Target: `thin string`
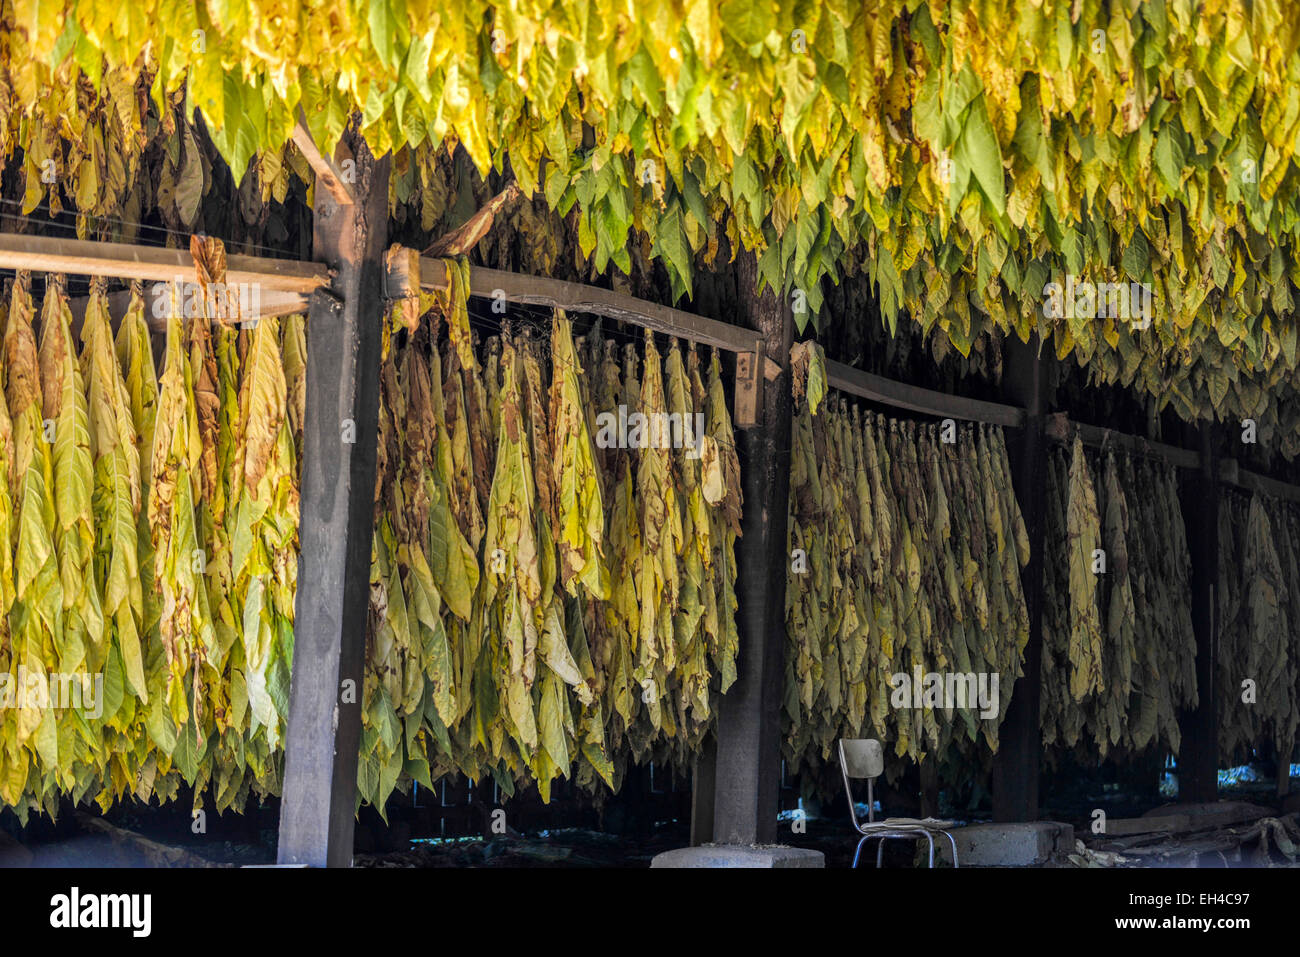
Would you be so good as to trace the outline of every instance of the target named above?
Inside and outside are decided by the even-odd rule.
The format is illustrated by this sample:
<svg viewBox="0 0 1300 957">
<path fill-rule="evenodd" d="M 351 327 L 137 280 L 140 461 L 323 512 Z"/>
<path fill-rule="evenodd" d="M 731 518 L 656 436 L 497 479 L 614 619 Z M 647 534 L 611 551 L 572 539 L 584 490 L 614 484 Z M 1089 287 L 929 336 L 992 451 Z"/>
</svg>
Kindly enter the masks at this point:
<svg viewBox="0 0 1300 957">
<path fill-rule="evenodd" d="M 178 237 L 187 241 L 192 232 L 109 216 L 95 216 L 91 214 L 84 214 L 97 223 L 108 222 L 127 227 L 133 227 L 137 230 L 148 230 Z M 42 221 L 34 220 L 30 214 L 14 214 L 0 211 L 0 218 L 21 222 L 36 223 L 43 227 L 50 226 L 76 233 L 76 224 L 53 218 Z M 285 256 L 284 249 L 246 241 L 236 240 L 220 237 L 227 246 L 235 246 Z M 0 198 L 0 204 L 22 208 L 22 201 Z M 33 208 L 33 212 L 38 211 L 50 212 L 49 205 L 42 203 Z M 51 217 L 64 214 L 75 215 L 75 210 L 63 210 L 58 214 L 50 213 Z"/>
</svg>

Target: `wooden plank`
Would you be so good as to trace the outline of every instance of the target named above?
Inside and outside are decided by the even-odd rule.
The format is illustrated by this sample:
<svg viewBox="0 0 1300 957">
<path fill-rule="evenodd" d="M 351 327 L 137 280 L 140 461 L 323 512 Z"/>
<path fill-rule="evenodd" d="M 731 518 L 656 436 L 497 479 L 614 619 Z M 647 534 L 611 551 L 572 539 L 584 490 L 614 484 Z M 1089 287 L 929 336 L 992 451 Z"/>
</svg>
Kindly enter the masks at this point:
<svg viewBox="0 0 1300 957">
<path fill-rule="evenodd" d="M 736 354 L 736 367 L 734 389 L 734 424 L 736 428 L 745 429 L 756 427 L 761 419 L 762 411 L 763 383 L 758 374 L 758 367 L 765 357 L 764 341 L 758 338 L 753 352 L 741 352 Z"/>
<path fill-rule="evenodd" d="M 623 294 L 579 283 L 479 267 L 471 267 L 471 295 L 487 298 L 502 298 L 506 301 L 607 317 L 699 343 L 734 352 L 751 352 L 754 348 L 754 334 L 742 327 L 696 315 Z M 422 289 L 447 289 L 446 271 L 440 259 L 423 256 L 418 272 Z M 409 296 L 409 269 L 394 268 L 386 277 L 385 292 L 391 299 Z M 781 367 L 769 357 L 763 363 L 764 378 L 770 381 L 780 373 Z"/>
<path fill-rule="evenodd" d="M 337 271 L 331 291 L 314 295 L 307 326 L 306 412 L 301 496 L 300 561 L 295 610 L 295 650 L 291 684 L 278 854 L 279 863 L 348 867 L 352 859 L 360 736 L 365 637 L 367 622 L 377 443 L 383 300 L 383 262 L 388 219 L 388 183 L 391 157 L 373 160 L 362 139 L 348 135 L 357 142 L 357 204 L 339 206 L 325 189 L 314 194 L 313 255 Z"/>
<path fill-rule="evenodd" d="M 1121 837 L 1141 834 L 1164 833 L 1191 830 L 1191 818 L 1187 815 L 1174 815 L 1129 818 L 1107 818 L 1104 833 L 1105 837 Z"/>
<path fill-rule="evenodd" d="M 1015 406 L 956 396 L 903 383 L 857 369 L 837 361 L 826 360 L 828 383 L 831 387 L 874 402 L 942 418 L 950 418 L 994 424 L 1009 428 L 1022 428 L 1025 421 L 1025 410 Z"/>
<path fill-rule="evenodd" d="M 335 203 L 340 206 L 354 205 L 355 197 L 345 181 L 342 173 L 331 160 L 322 154 L 308 128 L 300 106 L 298 112 L 298 120 L 292 132 L 293 141 L 316 174 L 317 184 L 325 188 Z"/>
<path fill-rule="evenodd" d="M 36 272 L 169 282 L 179 279 L 186 283 L 194 280 L 194 264 L 188 250 L 118 243 L 98 242 L 6 233 L 0 235 L 0 269 L 24 269 Z M 323 263 L 239 255 L 230 255 L 227 260 L 226 284 L 257 283 L 264 293 L 273 290 L 306 294 L 330 283 L 329 268 Z"/>
</svg>

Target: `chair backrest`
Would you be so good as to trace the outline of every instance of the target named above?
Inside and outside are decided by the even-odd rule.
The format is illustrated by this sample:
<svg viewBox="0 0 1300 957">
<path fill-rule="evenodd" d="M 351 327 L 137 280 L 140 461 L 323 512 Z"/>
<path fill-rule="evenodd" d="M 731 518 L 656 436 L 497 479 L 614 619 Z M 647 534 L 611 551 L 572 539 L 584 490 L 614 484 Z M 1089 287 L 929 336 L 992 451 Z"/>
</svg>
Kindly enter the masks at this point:
<svg viewBox="0 0 1300 957">
<path fill-rule="evenodd" d="M 839 758 L 852 822 L 855 828 L 860 828 L 851 782 L 854 779 L 866 778 L 868 782 L 868 823 L 874 823 L 874 780 L 883 773 L 884 764 L 882 744 L 876 739 L 848 739 L 841 738 L 838 742 Z"/>
<path fill-rule="evenodd" d="M 839 743 L 841 765 L 845 776 L 851 779 L 859 779 L 863 778 L 874 779 L 883 773 L 884 766 L 883 749 L 880 741 L 872 739 L 848 739 L 840 738 Z"/>
</svg>

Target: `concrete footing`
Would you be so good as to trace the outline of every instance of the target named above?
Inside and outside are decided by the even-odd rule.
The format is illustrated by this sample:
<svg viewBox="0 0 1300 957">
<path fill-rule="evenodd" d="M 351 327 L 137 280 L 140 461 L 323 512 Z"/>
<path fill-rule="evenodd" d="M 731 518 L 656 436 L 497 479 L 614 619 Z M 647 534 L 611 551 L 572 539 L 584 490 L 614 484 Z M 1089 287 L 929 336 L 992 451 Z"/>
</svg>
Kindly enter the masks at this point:
<svg viewBox="0 0 1300 957">
<path fill-rule="evenodd" d="M 1040 821 L 1027 823 L 981 824 L 955 828 L 950 832 L 956 840 L 960 867 L 1026 867 L 1043 865 L 1075 851 L 1073 826 L 1058 822 Z M 937 856 L 950 865 L 952 856 L 951 848 L 945 838 L 935 841 Z"/>
<path fill-rule="evenodd" d="M 651 868 L 825 868 L 824 855 L 820 851 L 777 845 L 704 845 L 698 847 L 680 848 L 658 854 L 652 859 Z"/>
</svg>

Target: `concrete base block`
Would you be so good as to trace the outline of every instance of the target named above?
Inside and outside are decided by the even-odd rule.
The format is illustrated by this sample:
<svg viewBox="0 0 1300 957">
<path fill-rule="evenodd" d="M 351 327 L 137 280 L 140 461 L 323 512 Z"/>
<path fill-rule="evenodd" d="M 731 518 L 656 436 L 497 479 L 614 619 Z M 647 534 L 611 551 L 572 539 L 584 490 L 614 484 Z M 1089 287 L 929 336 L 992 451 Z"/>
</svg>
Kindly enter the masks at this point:
<svg viewBox="0 0 1300 957">
<path fill-rule="evenodd" d="M 825 868 L 824 854 L 820 851 L 777 845 L 704 845 L 698 847 L 680 848 L 658 854 L 652 859 L 651 868 Z"/>
<path fill-rule="evenodd" d="M 1041 821 L 1028 823 L 982 824 L 956 828 L 951 831 L 956 841 L 960 867 L 1025 867 L 1042 865 L 1075 850 L 1073 829 L 1071 825 L 1057 822 Z M 951 865 L 951 847 L 945 838 L 936 838 L 936 856 Z"/>
</svg>

